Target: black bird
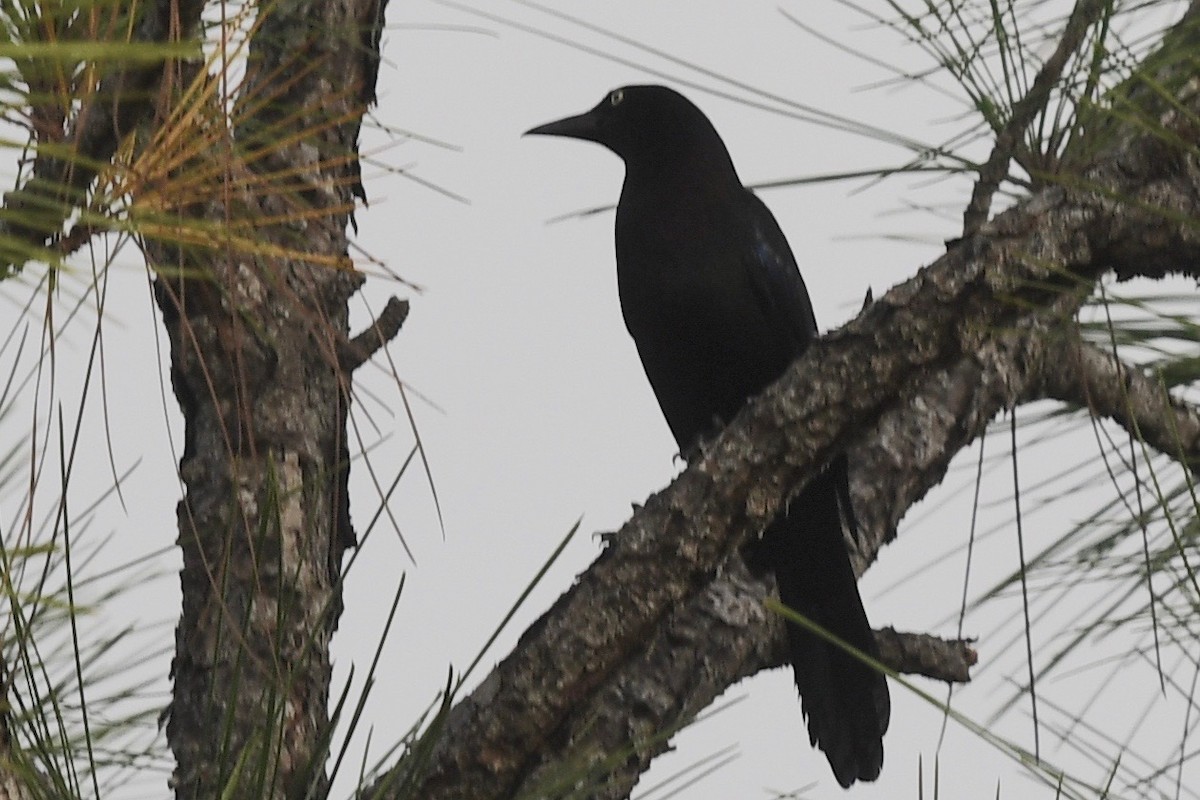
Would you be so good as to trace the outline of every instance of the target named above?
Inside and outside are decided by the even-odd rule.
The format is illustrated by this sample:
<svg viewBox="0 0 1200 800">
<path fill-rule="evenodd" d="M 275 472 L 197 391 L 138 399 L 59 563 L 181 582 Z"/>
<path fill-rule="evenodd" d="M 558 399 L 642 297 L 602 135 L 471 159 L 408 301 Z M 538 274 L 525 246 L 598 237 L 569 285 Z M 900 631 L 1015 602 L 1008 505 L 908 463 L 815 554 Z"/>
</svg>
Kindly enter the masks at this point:
<svg viewBox="0 0 1200 800">
<path fill-rule="evenodd" d="M 591 111 L 531 129 L 528 133 L 597 141 L 624 159 L 626 173 L 616 215 L 616 256 L 621 310 L 662 411 L 683 454 L 694 453 L 699 441 L 729 422 L 746 402 L 778 378 L 818 334 L 807 290 L 786 239 L 768 208 L 741 184 L 724 143 L 707 117 L 681 94 L 663 86 L 629 86 L 613 90 Z M 843 536 L 843 520 L 858 535 L 849 499 L 846 461 L 842 456 L 807 486 L 769 527 L 750 559 L 775 571 L 782 602 L 868 655 L 877 656 L 877 647 L 862 605 Z M 885 678 L 844 651 L 796 625 L 788 623 L 790 655 L 812 743 L 824 751 L 841 786 L 879 777 L 883 759 L 882 737 L 889 725 L 890 701 Z"/>
</svg>

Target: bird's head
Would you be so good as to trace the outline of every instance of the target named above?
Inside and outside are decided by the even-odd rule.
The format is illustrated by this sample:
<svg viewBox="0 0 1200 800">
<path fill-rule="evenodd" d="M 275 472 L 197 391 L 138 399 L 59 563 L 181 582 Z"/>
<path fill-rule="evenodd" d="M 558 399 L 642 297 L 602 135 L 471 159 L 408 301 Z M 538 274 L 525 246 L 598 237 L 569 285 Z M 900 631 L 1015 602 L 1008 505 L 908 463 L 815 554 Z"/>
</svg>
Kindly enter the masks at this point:
<svg viewBox="0 0 1200 800">
<path fill-rule="evenodd" d="M 580 115 L 565 118 L 530 129 L 526 134 L 559 136 L 588 140 L 604 145 L 622 158 L 630 170 L 638 167 L 677 162 L 696 164 L 697 158 L 732 167 L 725 147 L 711 122 L 693 103 L 673 89 L 655 85 L 636 85 L 613 89 L 592 109 Z"/>
</svg>

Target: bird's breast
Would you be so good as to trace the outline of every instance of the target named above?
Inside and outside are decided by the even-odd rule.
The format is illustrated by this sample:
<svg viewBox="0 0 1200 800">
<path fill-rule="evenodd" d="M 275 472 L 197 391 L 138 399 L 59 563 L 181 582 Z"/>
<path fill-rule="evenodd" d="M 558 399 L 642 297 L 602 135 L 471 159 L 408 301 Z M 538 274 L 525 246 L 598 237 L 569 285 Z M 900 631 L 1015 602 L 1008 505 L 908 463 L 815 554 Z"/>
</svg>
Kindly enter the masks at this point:
<svg viewBox="0 0 1200 800">
<path fill-rule="evenodd" d="M 714 417 L 727 422 L 747 400 L 780 375 L 791 359 L 785 341 L 774 329 L 749 281 L 741 255 L 744 243 L 721 237 L 719 221 L 699 212 L 682 221 L 671 215 L 679 210 L 660 209 L 658 214 L 639 213 L 623 220 L 619 208 L 617 231 L 618 286 L 625 324 L 636 345 L 646 373 L 680 447 L 687 448 L 697 436 L 711 434 Z"/>
</svg>

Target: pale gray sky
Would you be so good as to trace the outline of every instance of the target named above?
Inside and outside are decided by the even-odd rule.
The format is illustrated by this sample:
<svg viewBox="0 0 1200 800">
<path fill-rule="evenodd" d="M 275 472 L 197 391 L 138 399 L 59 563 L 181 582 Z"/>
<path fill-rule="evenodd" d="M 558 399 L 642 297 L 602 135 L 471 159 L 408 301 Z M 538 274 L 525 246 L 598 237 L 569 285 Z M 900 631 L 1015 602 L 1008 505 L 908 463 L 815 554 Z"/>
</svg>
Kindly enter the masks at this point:
<svg viewBox="0 0 1200 800">
<path fill-rule="evenodd" d="M 582 516 L 581 531 L 486 657 L 476 679 L 506 654 L 518 635 L 599 552 L 593 533 L 617 528 L 635 503 L 664 486 L 678 469 L 672 442 L 620 319 L 615 286 L 611 212 L 546 225 L 552 217 L 616 201 L 622 177 L 621 161 L 597 145 L 519 137 L 530 126 L 589 108 L 610 88 L 629 83 L 666 82 L 687 94 L 712 117 L 746 183 L 903 164 L 912 154 L 891 143 L 740 104 L 704 91 L 693 84 L 786 110 L 787 106 L 511 1 L 467 5 L 613 55 L 614 61 L 451 6 L 422 1 L 392 4 L 375 115 L 383 124 L 454 144 L 458 151 L 372 132 L 364 137 L 373 158 L 469 199 L 465 205 L 375 166 L 363 170 L 372 207 L 358 214 L 361 247 L 424 292 L 372 279 L 366 295 L 377 310 L 390 292 L 412 298 L 412 314 L 391 350 L 426 448 L 446 528 L 443 538 L 427 482 L 415 464 L 390 505 L 417 562 L 410 562 L 386 523 L 371 534 L 347 582 L 346 609 L 335 644 L 335 697 L 352 663 L 361 684 L 399 576 L 407 574 L 406 591 L 367 712 L 375 754 L 406 730 L 444 684 L 447 670 L 464 668 L 562 536 Z M 759 91 L 932 145 L 957 135 L 970 113 L 962 101 L 923 87 L 878 85 L 893 75 L 820 41 L 788 20 L 775 2 L 619 2 L 559 4 L 591 22 Z M 791 240 L 824 330 L 855 314 L 868 286 L 878 295 L 939 255 L 943 240 L 956 235 L 970 183 L 910 177 L 775 189 L 762 194 Z M 142 274 L 130 252 L 113 275 L 105 337 L 109 424 L 118 471 L 143 460 L 125 486 L 127 511 L 109 501 L 93 533 L 116 531 L 122 558 L 172 545 L 178 489 L 166 429 L 181 447 L 180 424 L 156 347 L 166 347 Z M 735 686 L 724 699 L 739 701 L 678 737 L 678 749 L 643 779 L 643 788 L 727 746 L 739 757 L 682 794 L 694 798 L 753 798 L 800 789 L 807 798 L 843 797 L 822 756 L 809 747 L 789 672 L 778 671 Z M 914 510 L 861 586 L 872 624 L 951 635 L 961 590 L 975 454 L 972 450 L 927 504 Z M 1053 797 L 1001 754 L 952 723 L 939 751 L 942 713 L 893 683 L 893 711 L 881 781 L 853 789 L 855 798 L 916 797 L 922 760 L 928 793 L 936 761 L 943 797 L 994 797 Z M 1020 600 L 1009 598 L 967 618 L 965 633 L 977 636 L 986 678 L 956 693 L 955 707 L 982 724 L 998 706 L 1008 674 L 1022 679 L 1023 643 L 1010 620 Z M 907 71 L 932 66 L 918 49 L 832 0 L 783 7 L 836 40 Z M 384 485 L 413 445 L 402 406 L 384 370 L 366 367 L 356 417 L 364 438 L 390 437 L 370 455 Z M 1009 464 L 993 463 L 983 483 L 980 530 L 1000 530 L 976 549 L 972 586 L 980 589 L 1016 567 Z M 132 592 L 109 612 L 114 626 L 132 615 L 148 624 L 146 640 L 168 648 L 179 599 L 173 575 Z M 98 386 L 90 401 L 77 486 L 105 485 L 108 470 Z M 353 471 L 353 510 L 360 533 L 376 506 L 375 490 L 361 465 Z M 1080 507 L 1039 512 L 1031 503 L 1026 535 L 1058 534 Z M 1032 750 L 1027 706 L 1020 706 L 993 728 Z M 1106 713 L 1124 726 L 1143 706 L 1140 683 Z M 1021 469 L 1031 484 L 1058 468 L 1059 460 L 1033 457 Z M 62 358 L 86 356 L 89 336 L 75 332 Z M 74 370 L 62 367 L 58 394 L 71 403 Z M 356 772 L 367 727 L 362 727 L 347 767 Z M 1043 755 L 1059 758 L 1052 735 L 1042 734 Z M 147 665 L 159 669 L 165 690 L 166 649 Z M 944 700 L 943 686 L 915 679 L 919 687 Z M 993 436 L 988 453 L 1003 454 L 1008 442 Z M 360 306 L 355 329 L 369 318 Z"/>
</svg>

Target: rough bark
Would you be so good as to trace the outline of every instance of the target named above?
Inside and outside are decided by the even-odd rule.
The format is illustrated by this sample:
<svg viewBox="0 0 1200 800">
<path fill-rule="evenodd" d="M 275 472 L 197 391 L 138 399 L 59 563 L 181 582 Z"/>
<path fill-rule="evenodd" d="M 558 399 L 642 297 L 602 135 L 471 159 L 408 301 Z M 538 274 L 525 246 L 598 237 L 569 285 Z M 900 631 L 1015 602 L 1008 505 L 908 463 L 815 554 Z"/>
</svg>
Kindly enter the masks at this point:
<svg viewBox="0 0 1200 800">
<path fill-rule="evenodd" d="M 13 689 L 9 669 L 1 656 L 0 659 L 0 698 L 4 698 L 0 703 L 0 800 L 33 800 L 48 793 L 48 782 L 24 752 L 14 746 L 11 728 L 13 710 L 8 700 Z"/>
<path fill-rule="evenodd" d="M 1064 331 L 1060 336 L 1048 337 L 1041 343 L 1043 351 L 1023 395 L 1023 399 L 1055 399 L 1086 410 L 1095 416 L 1111 419 L 1137 438 L 1162 453 L 1167 454 L 1195 473 L 1200 469 L 1200 409 L 1172 396 L 1160 378 L 1139 367 L 1122 362 L 1113 355 L 1085 342 L 1073 331 Z"/>
<path fill-rule="evenodd" d="M 538 622 L 479 688 L 447 714 L 440 740 L 426 764 L 413 757 L 389 777 L 395 786 L 421 774 L 420 797 L 494 798 L 545 790 L 570 776 L 609 796 L 625 796 L 652 754 L 665 747 L 664 734 L 741 676 L 766 663 L 769 620 L 746 605 L 722 606 L 722 597 L 766 594 L 748 583 L 737 561 L 738 549 L 841 448 L 856 446 L 866 479 L 857 482 L 870 533 L 865 560 L 888 537 L 904 511 L 942 477 L 952 455 L 978 435 L 997 411 L 1040 391 L 1045 335 L 1069 320 L 1095 280 L 1109 269 L 1121 274 L 1200 274 L 1200 168 L 1196 160 L 1196 79 L 1186 74 L 1168 107 L 1142 106 L 1157 124 L 1109 132 L 1109 144 L 1084 171 L 1057 185 L 1048 186 L 951 247 L 943 257 L 869 307 L 857 319 L 819 341 L 779 382 L 758 398 L 665 490 L 652 497 L 609 542 L 607 549 Z M 694 653 L 696 637 L 676 634 L 694 624 L 716 631 L 705 651 Z M 663 666 L 676 660 L 689 664 L 676 678 Z M 594 741 L 598 719 L 608 739 Z"/>
<path fill-rule="evenodd" d="M 362 115 L 373 94 L 382 4 L 376 0 L 285 2 L 262 6 L 249 53 L 248 78 L 241 91 L 255 113 L 235 121 L 235 127 L 210 153 L 214 190 L 180 199 L 178 230 L 208 231 L 209 240 L 193 235 L 147 239 L 144 248 L 156 275 L 156 295 L 171 342 L 172 385 L 185 417 L 185 447 L 179 471 L 187 491 L 177 510 L 183 601 L 172 668 L 175 686 L 166 733 L 177 762 L 172 781 L 177 797 L 299 798 L 326 792 L 325 762 L 329 744 L 330 641 L 341 611 L 340 567 L 343 551 L 355 543 L 348 512 L 346 423 L 351 371 L 397 330 L 408 307 L 392 302 L 376 327 L 351 341 L 348 329 L 348 301 L 363 281 L 348 257 L 347 227 L 359 187 L 355 150 Z"/>
<path fill-rule="evenodd" d="M 1068 61 L 1076 55 L 1091 27 L 1106 13 L 1107 5 L 1103 0 L 1077 0 L 1055 50 L 1038 71 L 1026 95 L 1014 104 L 1005 122 L 999 129 L 989 158 L 979 169 L 979 176 L 964 214 L 963 236 L 974 236 L 989 216 L 993 198 L 1008 173 L 1009 162 L 1015 157 L 1027 130 L 1045 107 Z M 1045 142 L 1047 151 L 1052 151 L 1057 142 Z M 1027 168 L 1032 167 L 1031 159 L 1025 159 Z M 1030 172 L 1043 172 L 1041 168 Z M 1045 156 L 1039 153 L 1040 161 Z"/>
<path fill-rule="evenodd" d="M 52 260 L 56 253 L 43 250 L 53 246 L 60 254 L 72 251 L 91 235 L 63 238 L 62 226 L 74 210 L 82 207 L 99 166 L 108 163 L 123 139 L 152 118 L 158 93 L 173 74 L 160 59 L 126 62 L 114 61 L 95 86 L 73 84 L 80 105 L 69 117 L 52 109 L 58 99 L 56 86 L 31 87 L 38 102 L 49 104 L 32 109 L 34 119 L 54 122 L 35 126 L 39 148 L 34 158 L 29 180 L 3 197 L 7 218 L 0 223 L 0 240 L 4 241 L 0 277 L 18 269 L 29 258 Z M 140 14 L 135 28 L 126 36 L 121 16 L 131 9 L 114 6 L 94 16 L 105 18 L 94 31 L 113 43 L 151 46 L 190 40 L 195 33 L 205 4 L 200 0 L 154 0 L 134 12 Z M 62 156 L 62 149 L 70 150 L 70 158 Z"/>
</svg>

